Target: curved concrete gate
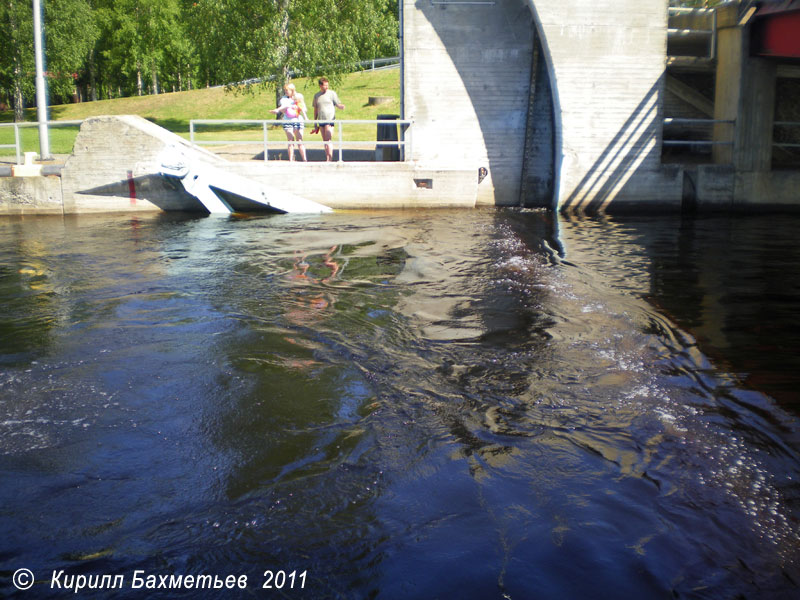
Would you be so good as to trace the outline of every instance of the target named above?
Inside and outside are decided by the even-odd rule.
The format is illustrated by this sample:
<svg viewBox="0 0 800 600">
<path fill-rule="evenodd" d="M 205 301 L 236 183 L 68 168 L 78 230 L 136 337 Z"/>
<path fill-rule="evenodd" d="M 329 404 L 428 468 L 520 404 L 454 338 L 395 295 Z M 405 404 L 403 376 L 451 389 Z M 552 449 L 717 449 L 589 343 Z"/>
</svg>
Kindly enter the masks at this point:
<svg viewBox="0 0 800 600">
<path fill-rule="evenodd" d="M 488 173 L 478 188 L 477 203 L 557 207 L 575 209 L 602 209 L 610 204 L 680 204 L 681 184 L 680 169 L 660 165 L 661 103 L 665 65 L 667 8 L 665 0 L 501 0 L 491 1 L 403 0 L 405 117 L 416 121 L 412 158 L 426 164 L 478 169 L 485 167 Z"/>
</svg>

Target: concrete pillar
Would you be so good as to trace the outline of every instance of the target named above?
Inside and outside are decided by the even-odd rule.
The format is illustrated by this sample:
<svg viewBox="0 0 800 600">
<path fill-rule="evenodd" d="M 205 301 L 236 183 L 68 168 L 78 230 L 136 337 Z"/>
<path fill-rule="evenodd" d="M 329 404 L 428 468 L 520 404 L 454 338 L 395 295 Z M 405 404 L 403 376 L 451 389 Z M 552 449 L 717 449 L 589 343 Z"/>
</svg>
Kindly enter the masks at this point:
<svg viewBox="0 0 800 600">
<path fill-rule="evenodd" d="M 412 149 L 407 158 L 427 168 L 458 169 L 469 171 L 477 186 L 476 203 L 481 204 L 518 205 L 520 196 L 520 182 L 530 90 L 531 56 L 534 36 L 532 19 L 526 0 L 501 0 L 481 2 L 400 0 L 403 4 L 404 105 L 406 118 L 414 121 Z"/>
<path fill-rule="evenodd" d="M 733 120 L 733 124 L 714 124 L 714 142 L 733 142 L 726 145 L 715 145 L 713 152 L 714 162 L 720 164 L 732 164 L 737 171 L 770 171 L 772 155 L 772 135 L 775 99 L 776 65 L 767 59 L 749 57 L 749 26 L 739 26 L 738 4 L 731 3 L 718 8 L 717 62 L 714 118 L 718 120 Z"/>
<path fill-rule="evenodd" d="M 682 181 L 676 168 L 664 169 L 661 162 L 664 81 L 667 38 L 667 3 L 662 0 L 527 0 L 540 36 L 543 53 L 548 65 L 552 90 L 555 149 L 554 193 L 557 207 L 563 210 L 593 212 L 654 204 L 676 206 L 681 202 Z"/>
</svg>

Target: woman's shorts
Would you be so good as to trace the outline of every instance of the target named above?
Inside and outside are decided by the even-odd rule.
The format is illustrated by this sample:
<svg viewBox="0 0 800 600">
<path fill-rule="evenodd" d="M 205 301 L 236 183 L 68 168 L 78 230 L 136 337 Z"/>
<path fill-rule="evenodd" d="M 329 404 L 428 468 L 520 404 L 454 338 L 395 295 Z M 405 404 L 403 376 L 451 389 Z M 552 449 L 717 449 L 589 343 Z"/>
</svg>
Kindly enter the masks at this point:
<svg viewBox="0 0 800 600">
<path fill-rule="evenodd" d="M 288 121 L 283 124 L 283 129 L 288 132 L 294 130 L 304 130 L 304 121 L 297 119 L 299 120 L 294 120 Z"/>
<path fill-rule="evenodd" d="M 326 126 L 335 127 L 335 123 L 332 121 L 328 122 L 319 122 L 318 125 L 320 128 Z"/>
</svg>

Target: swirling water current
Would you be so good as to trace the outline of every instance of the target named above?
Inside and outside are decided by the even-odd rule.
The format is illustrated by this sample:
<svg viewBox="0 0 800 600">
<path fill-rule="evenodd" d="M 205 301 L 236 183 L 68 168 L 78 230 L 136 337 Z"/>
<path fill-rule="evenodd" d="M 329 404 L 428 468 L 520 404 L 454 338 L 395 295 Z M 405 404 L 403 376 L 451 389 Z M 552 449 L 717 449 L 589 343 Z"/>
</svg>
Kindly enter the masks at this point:
<svg viewBox="0 0 800 600">
<path fill-rule="evenodd" d="M 80 591 L 88 597 L 143 597 L 129 586 L 135 570 L 154 575 L 248 575 L 247 590 L 151 590 L 146 596 L 320 598 L 592 599 L 596 598 L 800 598 L 800 450 L 798 430 L 800 263 L 797 217 L 586 219 L 568 220 L 537 211 L 479 210 L 217 218 L 174 215 L 4 219 L 0 230 L 0 597 L 67 597 L 71 590 L 52 589 L 51 573 L 125 575 L 125 589 Z M 264 591 L 266 570 L 306 573 L 302 584 Z M 23 566 L 36 574 L 36 584 L 25 593 L 12 587 L 12 574 Z"/>
</svg>

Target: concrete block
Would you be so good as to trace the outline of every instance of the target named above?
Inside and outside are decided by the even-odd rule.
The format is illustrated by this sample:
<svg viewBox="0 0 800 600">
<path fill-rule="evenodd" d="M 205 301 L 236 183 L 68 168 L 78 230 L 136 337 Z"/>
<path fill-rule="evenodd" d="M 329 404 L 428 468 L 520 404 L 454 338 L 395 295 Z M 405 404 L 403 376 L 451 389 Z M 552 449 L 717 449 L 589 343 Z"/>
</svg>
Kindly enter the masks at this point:
<svg viewBox="0 0 800 600">
<path fill-rule="evenodd" d="M 697 206 L 701 209 L 727 208 L 731 206 L 734 197 L 735 179 L 735 171 L 730 165 L 702 165 L 697 168 L 696 190 L 697 196 Z"/>
<path fill-rule="evenodd" d="M 36 177 L 41 176 L 42 166 L 43 165 L 36 164 L 32 165 L 12 165 L 12 177 Z"/>
<path fill-rule="evenodd" d="M 225 161 L 209 152 L 193 147 L 184 139 L 138 116 L 123 115 L 94 117 L 85 121 L 75 142 L 73 153 L 67 161 L 62 171 L 65 213 L 94 212 L 122 212 L 153 211 L 161 209 L 178 210 L 185 206 L 193 206 L 179 185 L 158 175 L 159 169 L 158 158 L 163 149 L 170 144 L 184 148 L 193 155 L 212 164 L 221 164 Z"/>
<path fill-rule="evenodd" d="M 39 177 L 8 177 L 0 178 L 0 215 L 43 214 L 63 214 L 63 209 L 61 183 L 60 177 L 52 176 L 43 176 Z"/>
<path fill-rule="evenodd" d="M 20 165 L 12 165 L 12 177 L 37 177 L 41 175 L 42 169 L 42 165 L 33 163 L 37 154 L 36 152 L 24 152 L 25 157 L 24 164 Z"/>
<path fill-rule="evenodd" d="M 288 192 L 319 202 L 336 209 L 399 208 L 426 207 L 459 207 L 470 208 L 475 206 L 478 180 L 477 170 L 438 168 L 423 168 L 410 162 L 360 163 L 335 162 L 331 163 L 272 161 L 266 164 L 241 162 L 229 163 L 226 167 L 236 174 L 261 183 L 273 185 Z"/>
</svg>

